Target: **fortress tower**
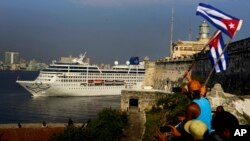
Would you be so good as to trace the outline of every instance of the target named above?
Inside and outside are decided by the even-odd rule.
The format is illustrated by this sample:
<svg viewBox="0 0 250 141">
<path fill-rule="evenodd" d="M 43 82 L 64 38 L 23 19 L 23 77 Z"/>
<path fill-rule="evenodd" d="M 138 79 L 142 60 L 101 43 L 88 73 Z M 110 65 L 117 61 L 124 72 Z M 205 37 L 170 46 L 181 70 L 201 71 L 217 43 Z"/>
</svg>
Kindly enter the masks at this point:
<svg viewBox="0 0 250 141">
<path fill-rule="evenodd" d="M 206 21 L 204 21 L 200 24 L 199 29 L 199 36 L 198 41 L 204 42 L 207 43 L 209 39 L 209 26 Z"/>
<path fill-rule="evenodd" d="M 205 44 L 209 41 L 209 25 L 204 21 L 200 24 L 199 29 L 199 35 L 196 41 L 183 41 L 179 40 L 179 41 L 173 43 L 173 45 L 172 58 L 180 57 L 184 57 L 191 56 L 195 54 L 200 52 L 203 48 Z"/>
</svg>

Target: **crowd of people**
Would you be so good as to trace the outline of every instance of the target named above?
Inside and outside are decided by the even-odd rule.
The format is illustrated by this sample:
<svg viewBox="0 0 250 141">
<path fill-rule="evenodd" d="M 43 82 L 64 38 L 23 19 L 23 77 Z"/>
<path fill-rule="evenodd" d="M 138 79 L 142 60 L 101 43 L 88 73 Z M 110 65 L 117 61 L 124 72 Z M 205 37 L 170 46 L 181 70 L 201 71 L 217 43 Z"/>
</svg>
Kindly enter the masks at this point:
<svg viewBox="0 0 250 141">
<path fill-rule="evenodd" d="M 191 75 L 187 72 L 185 76 L 187 83 L 182 89 L 182 94 L 184 94 L 190 98 L 192 102 L 186 106 L 184 115 L 181 119 L 179 124 L 174 126 L 172 125 L 165 125 L 172 130 L 165 132 L 159 129 L 157 132 L 158 136 L 156 137 L 158 141 L 197 141 L 201 140 L 208 141 L 229 141 L 233 140 L 232 136 L 233 136 L 235 128 L 239 127 L 239 122 L 237 118 L 231 113 L 224 110 L 223 106 L 218 106 L 213 114 L 212 111 L 211 106 L 209 101 L 206 97 L 207 90 L 205 86 L 201 85 L 199 81 L 191 79 Z M 178 119 L 181 117 L 177 117 Z"/>
</svg>

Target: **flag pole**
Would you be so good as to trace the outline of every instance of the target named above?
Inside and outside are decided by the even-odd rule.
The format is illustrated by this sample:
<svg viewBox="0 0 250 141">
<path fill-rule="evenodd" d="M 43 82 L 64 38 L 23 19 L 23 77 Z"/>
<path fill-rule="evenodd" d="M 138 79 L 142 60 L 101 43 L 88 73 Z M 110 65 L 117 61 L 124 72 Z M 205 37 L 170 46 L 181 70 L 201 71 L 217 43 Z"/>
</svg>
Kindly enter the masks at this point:
<svg viewBox="0 0 250 141">
<path fill-rule="evenodd" d="M 187 71 L 186 70 L 183 76 L 183 80 L 185 78 L 188 73 L 189 73 L 192 68 L 196 63 L 197 62 L 197 58 L 194 58 L 194 59 L 191 64 L 188 68 Z M 213 35 L 207 43 L 205 44 L 200 52 L 204 52 L 207 47 L 209 44 L 210 40 L 214 38 L 218 33 L 220 30 L 216 30 Z"/>
<path fill-rule="evenodd" d="M 215 68 L 218 64 L 219 60 L 220 62 L 221 57 L 224 53 L 226 50 L 228 46 L 232 40 L 233 36 L 232 38 L 230 38 L 225 47 L 226 48 L 223 48 L 222 52 L 216 61 L 216 62 L 210 72 L 204 84 L 202 85 L 205 86 L 206 86 Z M 236 32 L 235 33 L 236 35 Z"/>
</svg>

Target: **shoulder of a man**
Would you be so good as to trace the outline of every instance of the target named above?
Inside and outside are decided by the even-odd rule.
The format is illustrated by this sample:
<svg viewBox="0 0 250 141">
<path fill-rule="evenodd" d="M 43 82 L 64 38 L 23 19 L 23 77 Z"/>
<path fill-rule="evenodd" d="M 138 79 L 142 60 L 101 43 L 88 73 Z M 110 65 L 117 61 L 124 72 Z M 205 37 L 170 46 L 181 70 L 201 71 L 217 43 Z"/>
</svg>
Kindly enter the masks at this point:
<svg viewBox="0 0 250 141">
<path fill-rule="evenodd" d="M 186 115 L 189 121 L 190 120 L 198 117 L 200 113 L 200 108 L 198 104 L 194 102 L 191 102 L 191 103 L 187 105 L 186 110 Z"/>
</svg>

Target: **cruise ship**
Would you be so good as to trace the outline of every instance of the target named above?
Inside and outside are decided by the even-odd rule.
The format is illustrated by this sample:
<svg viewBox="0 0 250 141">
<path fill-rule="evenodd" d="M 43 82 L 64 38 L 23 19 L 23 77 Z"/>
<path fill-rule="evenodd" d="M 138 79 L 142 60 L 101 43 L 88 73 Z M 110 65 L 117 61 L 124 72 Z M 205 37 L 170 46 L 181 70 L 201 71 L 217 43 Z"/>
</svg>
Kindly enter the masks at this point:
<svg viewBox="0 0 250 141">
<path fill-rule="evenodd" d="M 136 89 L 141 88 L 144 78 L 145 71 L 144 67 L 144 63 L 139 61 L 138 57 L 133 57 L 123 65 L 119 65 L 117 61 L 115 61 L 115 65 L 109 69 L 101 69 L 96 65 L 91 65 L 83 61 L 86 53 L 76 58 L 69 63 L 63 63 L 54 61 L 45 69 L 41 70 L 37 78 L 33 81 L 19 80 L 15 81 L 19 84 L 34 96 L 93 96 L 116 95 L 120 95 L 122 89 Z"/>
</svg>

